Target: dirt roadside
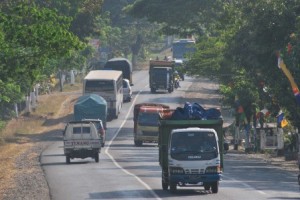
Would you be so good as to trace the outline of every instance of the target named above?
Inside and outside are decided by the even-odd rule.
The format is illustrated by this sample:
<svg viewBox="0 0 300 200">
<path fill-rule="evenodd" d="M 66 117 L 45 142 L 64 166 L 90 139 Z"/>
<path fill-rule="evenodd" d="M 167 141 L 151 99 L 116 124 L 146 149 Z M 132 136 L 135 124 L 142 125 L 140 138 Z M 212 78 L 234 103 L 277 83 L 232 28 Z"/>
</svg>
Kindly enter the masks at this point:
<svg viewBox="0 0 300 200">
<path fill-rule="evenodd" d="M 61 104 L 59 111 L 51 116 L 47 116 L 44 125 L 43 134 L 30 136 L 25 144 L 19 145 L 22 150 L 15 158 L 5 158 L 8 159 L 14 159 L 14 166 L 17 170 L 13 177 L 6 179 L 0 179 L 0 183 L 8 186 L 4 187 L 0 191 L 0 199 L 7 200 L 18 199 L 27 200 L 46 200 L 51 199 L 46 179 L 39 159 L 40 155 L 45 148 L 53 142 L 61 139 L 60 133 L 63 128 L 64 122 L 70 121 L 70 115 L 73 111 L 73 106 L 78 95 L 74 94 L 60 94 L 62 95 L 66 95 L 64 100 Z M 298 169 L 296 161 L 284 161 L 284 157 L 277 157 L 267 154 L 247 154 L 242 151 L 235 151 L 230 149 L 229 153 L 236 153 L 243 154 L 246 159 L 259 159 L 288 171 L 298 172 Z M 187 91 L 185 95 L 186 99 L 195 99 L 199 98 L 199 88 L 201 88 L 198 82 L 194 82 Z M 216 99 L 218 98 L 217 90 L 212 90 L 209 96 L 215 98 L 214 103 L 218 103 Z M 47 101 L 55 101 L 56 95 L 50 94 L 43 103 L 47 104 Z M 225 112 L 222 112 L 223 116 L 228 120 Z M 207 84 L 211 84 L 208 80 Z"/>
<path fill-rule="evenodd" d="M 61 140 L 61 132 L 64 127 L 64 123 L 70 120 L 73 109 L 74 102 L 78 98 L 79 94 L 63 93 L 55 93 L 44 96 L 39 102 L 39 106 L 46 106 L 51 101 L 55 101 L 59 99 L 64 99 L 60 104 L 60 108 L 57 112 L 50 115 L 44 116 L 45 120 L 41 127 L 34 127 L 38 130 L 43 130 L 39 133 L 28 135 L 18 135 L 15 137 L 26 137 L 25 142 L 20 144 L 16 143 L 12 149 L 21 149 L 15 157 L 13 161 L 13 165 L 10 170 L 10 173 L 14 176 L 5 176 L 0 179 L 0 199 L 7 200 L 14 200 L 18 199 L 27 200 L 46 200 L 51 199 L 48 186 L 40 161 L 40 156 L 43 150 L 54 141 Z M 23 121 L 30 121 L 31 116 L 27 116 L 26 118 L 21 117 L 17 120 L 12 120 L 8 125 L 13 126 L 17 123 L 27 123 Z M 1 161 L 5 159 L 5 155 L 3 155 Z M 7 159 L 12 159 L 8 157 Z"/>
</svg>

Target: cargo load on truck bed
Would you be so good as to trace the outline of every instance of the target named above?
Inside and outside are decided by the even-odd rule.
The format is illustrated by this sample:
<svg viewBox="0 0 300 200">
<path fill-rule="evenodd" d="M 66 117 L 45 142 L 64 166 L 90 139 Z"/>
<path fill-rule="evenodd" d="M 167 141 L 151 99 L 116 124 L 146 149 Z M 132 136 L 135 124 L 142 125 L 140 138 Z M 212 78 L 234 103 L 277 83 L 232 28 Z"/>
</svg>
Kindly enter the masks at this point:
<svg viewBox="0 0 300 200">
<path fill-rule="evenodd" d="M 207 119 L 207 115 L 205 115 L 205 109 L 201 109 L 202 113 L 197 109 L 190 109 L 192 108 L 191 104 L 186 103 L 184 107 L 164 113 L 159 121 L 159 139 L 158 143 L 159 147 L 159 161 L 162 171 L 162 188 L 166 191 L 169 187 L 171 192 L 175 192 L 177 187 L 202 186 L 206 190 L 210 190 L 214 193 L 218 193 L 218 187 L 222 172 L 223 164 L 223 129 L 222 131 L 223 121 L 222 116 L 216 114 L 218 109 L 213 109 L 212 119 Z M 176 116 L 176 111 L 180 113 L 182 118 Z M 200 109 L 200 105 L 193 105 Z"/>
<path fill-rule="evenodd" d="M 75 121 L 79 121 L 83 119 L 99 119 L 101 120 L 103 124 L 106 130 L 107 113 L 107 103 L 105 99 L 100 96 L 96 94 L 88 94 L 80 97 L 79 97 L 74 106 L 74 119 Z"/>
</svg>

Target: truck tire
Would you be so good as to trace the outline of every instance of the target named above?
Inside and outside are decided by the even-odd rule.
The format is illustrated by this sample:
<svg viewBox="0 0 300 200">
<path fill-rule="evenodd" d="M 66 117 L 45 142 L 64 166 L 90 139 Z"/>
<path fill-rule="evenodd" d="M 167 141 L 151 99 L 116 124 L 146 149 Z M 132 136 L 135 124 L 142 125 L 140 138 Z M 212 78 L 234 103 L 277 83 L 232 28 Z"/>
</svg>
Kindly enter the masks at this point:
<svg viewBox="0 0 300 200">
<path fill-rule="evenodd" d="M 161 180 L 162 182 L 162 186 L 163 190 L 168 190 L 168 185 L 169 187 L 168 182 L 168 181 L 164 176 L 162 171 L 162 176 Z"/>
<path fill-rule="evenodd" d="M 96 163 L 100 162 L 99 161 L 99 153 L 96 153 L 95 155 L 95 159 L 94 157 Z"/>
<path fill-rule="evenodd" d="M 136 146 L 142 146 L 143 145 L 143 141 L 139 140 L 134 140 L 135 147 Z"/>
<path fill-rule="evenodd" d="M 170 93 L 174 92 L 173 91 L 172 88 L 169 88 L 168 91 Z"/>
<path fill-rule="evenodd" d="M 155 93 L 156 91 L 156 89 L 152 88 L 151 89 L 151 93 Z"/>
<path fill-rule="evenodd" d="M 206 190 L 210 190 L 211 186 L 209 184 L 205 183 L 204 186 L 205 191 Z"/>
<path fill-rule="evenodd" d="M 69 164 L 70 164 L 70 156 L 68 155 L 66 155 L 66 163 Z"/>
<path fill-rule="evenodd" d="M 162 186 L 163 190 L 168 190 L 168 183 L 167 183 L 162 180 Z"/>
<path fill-rule="evenodd" d="M 175 193 L 177 190 L 177 184 L 175 183 L 170 183 L 170 191 L 171 193 Z"/>
<path fill-rule="evenodd" d="M 216 182 L 212 183 L 211 187 L 212 189 L 212 193 L 218 193 L 218 189 L 219 183 L 217 180 Z"/>
</svg>

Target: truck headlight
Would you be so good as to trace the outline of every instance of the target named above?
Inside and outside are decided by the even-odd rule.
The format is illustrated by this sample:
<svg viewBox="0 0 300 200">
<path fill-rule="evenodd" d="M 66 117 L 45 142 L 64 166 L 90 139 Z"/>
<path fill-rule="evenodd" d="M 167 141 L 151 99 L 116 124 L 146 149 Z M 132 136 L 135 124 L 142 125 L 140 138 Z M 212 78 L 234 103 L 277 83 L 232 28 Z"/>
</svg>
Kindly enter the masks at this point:
<svg viewBox="0 0 300 200">
<path fill-rule="evenodd" d="M 210 173 L 221 173 L 221 169 L 220 166 L 210 166 L 206 168 L 205 173 L 209 174 Z"/>
<path fill-rule="evenodd" d="M 182 168 L 178 167 L 171 167 L 170 169 L 170 173 L 173 174 L 184 174 L 184 170 Z"/>
</svg>

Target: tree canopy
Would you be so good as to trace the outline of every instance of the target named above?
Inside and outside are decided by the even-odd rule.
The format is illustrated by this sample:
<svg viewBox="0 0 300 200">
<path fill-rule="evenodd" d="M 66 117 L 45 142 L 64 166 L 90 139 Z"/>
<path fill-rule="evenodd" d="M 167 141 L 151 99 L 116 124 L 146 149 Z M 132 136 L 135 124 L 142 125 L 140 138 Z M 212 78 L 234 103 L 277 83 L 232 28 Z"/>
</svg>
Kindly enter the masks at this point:
<svg viewBox="0 0 300 200">
<path fill-rule="evenodd" d="M 300 77 L 298 60 L 299 58 L 299 25 L 298 20 L 300 12 L 299 6 L 300 1 L 276 0 L 272 1 L 266 0 L 250 1 L 228 0 L 224 1 L 219 0 L 205 1 L 190 0 L 186 1 L 180 0 L 156 0 L 150 1 L 142 0 L 138 0 L 131 6 L 130 15 L 137 17 L 146 17 L 149 21 L 163 23 L 165 34 L 174 34 L 191 33 L 195 36 L 197 44 L 197 51 L 189 63 L 189 73 L 195 75 L 212 77 L 218 79 L 221 84 L 221 91 L 226 94 L 227 102 L 234 106 L 235 96 L 239 96 L 243 105 L 248 107 L 249 103 L 258 105 L 259 109 L 266 107 L 272 111 L 274 115 L 278 114 L 279 108 L 287 110 L 289 114 L 289 118 L 296 127 L 300 128 L 300 123 L 299 119 L 300 110 L 288 80 L 278 67 L 276 52 L 280 51 L 282 59 L 286 60 L 287 66 L 297 83 L 299 83 Z M 288 44 L 289 48 L 291 53 L 286 53 Z"/>
<path fill-rule="evenodd" d="M 23 95 L 31 91 L 33 85 L 46 66 L 45 64 L 51 59 L 58 59 L 70 55 L 72 51 L 76 51 L 84 48 L 85 44 L 80 41 L 78 37 L 69 31 L 71 20 L 69 17 L 58 15 L 55 11 L 45 8 L 40 8 L 33 4 L 21 3 L 6 7 L 2 7 L 2 11 L 0 17 L 0 46 L 2 50 L 0 56 L 1 63 L 0 68 L 1 73 L 0 74 L 0 100 L 1 108 L 6 108 L 8 103 L 15 103 L 22 100 Z"/>
</svg>

